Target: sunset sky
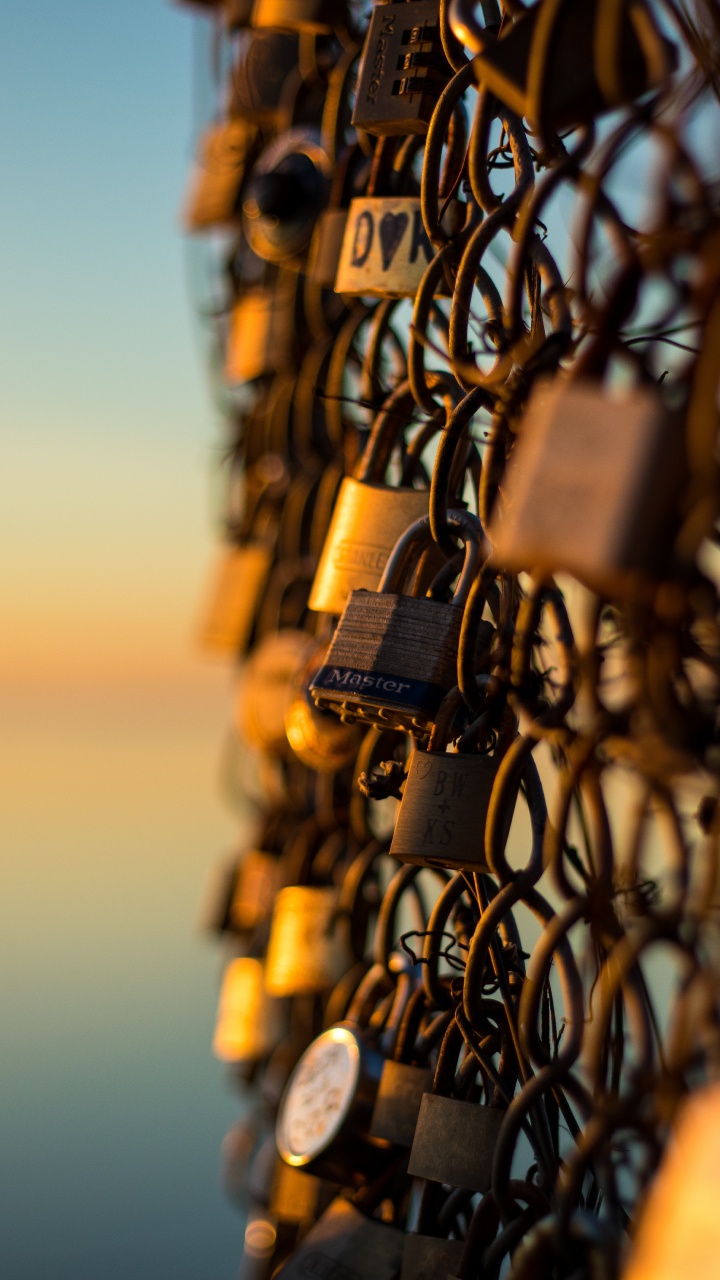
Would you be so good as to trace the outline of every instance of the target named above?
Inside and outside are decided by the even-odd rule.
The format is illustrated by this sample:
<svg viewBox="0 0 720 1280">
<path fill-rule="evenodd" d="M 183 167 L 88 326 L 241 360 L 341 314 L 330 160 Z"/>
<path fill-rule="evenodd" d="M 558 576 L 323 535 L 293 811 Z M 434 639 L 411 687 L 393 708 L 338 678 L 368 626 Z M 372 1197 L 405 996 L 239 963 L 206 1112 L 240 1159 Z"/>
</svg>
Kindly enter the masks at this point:
<svg viewBox="0 0 720 1280">
<path fill-rule="evenodd" d="M 220 957 L 193 929 L 196 906 L 209 864 L 233 845 L 238 821 L 222 804 L 218 783 L 220 745 L 228 716 L 230 672 L 203 664 L 194 649 L 193 631 L 213 548 L 209 477 L 218 428 L 194 339 L 178 213 L 192 148 L 192 17 L 164 0 L 34 2 L 5 8 L 0 58 L 3 131 L 3 280 L 0 331 L 2 431 L 0 579 L 4 621 L 0 631 L 2 803 L 0 966 L 3 1006 L 0 1274 L 7 1280 L 218 1280 L 236 1275 L 242 1224 L 218 1188 L 218 1144 L 239 1108 L 209 1052 Z"/>
</svg>

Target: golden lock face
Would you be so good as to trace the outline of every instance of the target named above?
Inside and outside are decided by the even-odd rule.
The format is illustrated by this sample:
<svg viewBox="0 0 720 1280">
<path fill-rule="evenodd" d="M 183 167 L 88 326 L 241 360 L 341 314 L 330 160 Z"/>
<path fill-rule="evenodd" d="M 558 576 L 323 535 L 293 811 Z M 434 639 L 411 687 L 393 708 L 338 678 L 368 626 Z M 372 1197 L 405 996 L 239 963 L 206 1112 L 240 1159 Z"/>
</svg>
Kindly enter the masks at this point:
<svg viewBox="0 0 720 1280">
<path fill-rule="evenodd" d="M 343 724 L 336 716 L 318 711 L 309 693 L 308 686 L 314 673 L 322 663 L 327 646 L 324 642 L 313 647 L 310 657 L 293 681 L 292 697 L 286 714 L 285 725 L 288 742 L 294 754 L 308 768 L 320 773 L 335 772 L 351 764 L 357 753 L 361 739 L 361 734 L 357 727 Z"/>
<path fill-rule="evenodd" d="M 279 287 L 273 290 L 255 287 L 245 291 L 234 306 L 230 316 L 230 324 L 225 354 L 225 378 L 232 383 L 247 382 L 267 374 L 282 372 L 292 367 L 292 349 L 294 330 L 294 296 L 290 290 Z"/>
<path fill-rule="evenodd" d="M 198 159 L 193 174 L 183 216 L 185 228 L 189 231 L 202 231 L 218 227 L 233 225 L 239 221 L 238 199 L 246 170 L 257 144 L 257 127 L 247 120 L 231 120 L 211 127 L 203 135 Z"/>
<path fill-rule="evenodd" d="M 228 547 L 223 551 L 215 574 L 200 633 L 200 643 L 206 651 L 221 655 L 235 656 L 243 652 L 250 637 L 261 595 L 269 574 L 273 556 L 272 549 L 262 543 L 249 542 L 242 546 Z"/>
<path fill-rule="evenodd" d="M 339 492 L 309 599 L 311 610 L 340 615 L 352 590 L 376 590 L 394 545 L 407 527 L 428 511 L 428 491 L 406 488 L 398 489 L 345 477 Z"/>
<path fill-rule="evenodd" d="M 338 892 L 335 888 L 296 886 L 282 889 L 276 898 L 266 966 L 266 984 L 268 992 L 277 996 L 307 994 L 325 991 L 335 984 L 352 963 L 349 951 L 335 920 L 338 902 Z"/>
<path fill-rule="evenodd" d="M 270 853 L 251 849 L 244 854 L 238 869 L 229 909 L 229 918 L 231 926 L 240 931 L 253 930 L 270 916 L 274 899 L 281 882 L 281 869 L 278 857 Z"/>
<path fill-rule="evenodd" d="M 262 963 L 256 959 L 242 957 L 230 961 L 225 971 L 219 1000 L 216 1024 L 213 1040 L 213 1053 L 224 1062 L 236 1062 L 252 1060 L 265 1056 L 279 1040 L 283 1030 L 283 1020 L 280 1006 L 267 994 Z"/>
</svg>

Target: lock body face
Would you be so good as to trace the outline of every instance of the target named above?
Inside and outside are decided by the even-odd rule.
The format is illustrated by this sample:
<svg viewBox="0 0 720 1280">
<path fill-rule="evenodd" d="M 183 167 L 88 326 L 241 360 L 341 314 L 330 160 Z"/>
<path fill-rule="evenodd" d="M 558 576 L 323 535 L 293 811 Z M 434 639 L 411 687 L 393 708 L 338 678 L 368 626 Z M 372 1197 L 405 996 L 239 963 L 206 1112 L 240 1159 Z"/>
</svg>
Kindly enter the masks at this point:
<svg viewBox="0 0 720 1280">
<path fill-rule="evenodd" d="M 229 382 L 246 382 L 267 374 L 282 372 L 292 367 L 292 349 L 294 329 L 294 300 L 292 294 L 281 289 L 272 291 L 252 287 L 244 293 L 231 311 L 225 361 L 225 376 Z"/>
<path fill-rule="evenodd" d="M 484 838 L 489 801 L 499 762 L 492 756 L 442 752 L 432 753 L 415 750 L 410 759 L 407 779 L 390 850 L 391 855 L 410 863 L 487 871 Z M 514 809 L 507 807 L 505 837 L 509 831 Z"/>
<path fill-rule="evenodd" d="M 461 1240 L 454 1240 L 411 1234 L 407 1234 L 405 1241 L 400 1280 L 436 1280 L 440 1277 L 447 1280 L 459 1266 L 465 1247 L 465 1242 Z"/>
<path fill-rule="evenodd" d="M 289 749 L 285 727 L 285 718 L 291 703 L 292 693 L 291 682 L 302 663 L 308 648 L 307 633 L 287 628 L 267 635 L 255 648 L 244 669 L 237 702 L 237 725 L 241 738 L 258 748 L 280 754 L 287 753 Z"/>
<path fill-rule="evenodd" d="M 271 915 L 273 903 L 280 884 L 281 869 L 278 858 L 272 854 L 252 849 L 245 853 L 238 867 L 228 913 L 230 928 L 242 932 L 252 931 Z"/>
<path fill-rule="evenodd" d="M 247 543 L 242 546 L 227 548 L 223 553 L 215 575 L 201 628 L 201 645 L 206 651 L 221 655 L 238 655 L 245 651 L 252 631 L 261 597 L 272 563 L 272 549 L 261 543 Z"/>
<path fill-rule="evenodd" d="M 341 25 L 345 14 L 345 6 L 337 0 L 255 0 L 252 10 L 251 23 L 253 27 L 305 32 L 323 34 L 331 32 L 335 26 Z"/>
<path fill-rule="evenodd" d="M 334 919 L 338 901 L 336 889 L 305 886 L 290 886 L 280 891 L 275 901 L 266 965 L 266 988 L 274 996 L 309 994 L 323 991 L 333 986 L 350 966 L 351 960 L 334 924 Z"/>
<path fill-rule="evenodd" d="M 186 230 L 193 232 L 224 226 L 239 224 L 239 196 L 246 170 L 257 143 L 257 129 L 251 122 L 239 119 L 213 126 L 207 130 L 201 141 L 200 152 L 185 205 L 183 219 Z"/>
<path fill-rule="evenodd" d="M 429 1069 L 388 1060 L 384 1064 L 374 1108 L 370 1131 L 371 1135 L 404 1147 L 412 1147 L 422 1096 L 432 1088 L 433 1072 Z"/>
<path fill-rule="evenodd" d="M 434 251 L 424 229 L 419 197 L 359 197 L 351 201 L 346 223 L 335 284 L 335 291 L 344 295 L 414 297 L 426 268 L 434 256 Z"/>
<path fill-rule="evenodd" d="M 350 596 L 323 664 L 309 687 L 318 705 L 338 710 L 339 714 L 387 727 L 396 727 L 424 735 L 444 696 L 456 682 L 457 650 L 463 611 L 457 606 L 421 598 L 382 593 L 354 591 Z"/>
<path fill-rule="evenodd" d="M 504 1112 L 477 1104 L 426 1093 L 422 1099 L 408 1170 L 411 1175 L 484 1193 L 490 1185 L 495 1147 Z"/>
<path fill-rule="evenodd" d="M 674 47 L 646 22 L 644 34 L 651 46 L 650 57 L 646 59 L 634 25 L 625 6 L 617 52 L 624 92 L 620 100 L 612 103 L 604 96 L 594 71 L 598 0 L 589 0 L 584 5 L 560 5 L 548 47 L 539 54 L 547 59 L 542 98 L 547 122 L 555 131 L 587 122 L 622 102 L 630 101 L 663 81 L 676 64 Z M 527 9 L 501 39 L 492 42 L 473 60 L 478 80 L 521 116 L 526 116 L 535 129 L 541 125 L 528 90 L 530 64 L 538 52 L 534 35 L 542 4 L 535 4 Z"/>
<path fill-rule="evenodd" d="M 266 992 L 262 962 L 248 957 L 240 957 L 229 962 L 224 974 L 213 1041 L 213 1053 L 224 1062 L 250 1061 L 265 1056 L 279 1040 L 282 1030 L 282 1018 L 279 1006 Z"/>
<path fill-rule="evenodd" d="M 681 482 L 683 473 L 677 428 L 654 392 L 638 387 L 613 405 L 597 384 L 586 382 L 561 386 L 540 383 L 530 401 L 515 452 L 510 460 L 500 508 L 491 523 L 490 535 L 496 562 L 513 570 L 567 571 L 592 588 L 617 594 L 632 592 L 643 576 L 660 572 L 672 530 L 667 528 L 667 514 L 673 487 Z"/>
<path fill-rule="evenodd" d="M 411 9 L 405 4 L 377 4 L 374 9 L 360 64 L 357 95 L 352 120 L 354 126 L 376 135 L 405 135 L 413 133 L 425 133 L 437 100 L 452 74 L 443 51 L 440 33 L 438 0 L 415 0 Z"/>
<path fill-rule="evenodd" d="M 279 1273 L 278 1280 L 308 1280 L 321 1277 L 325 1280 L 397 1280 L 402 1260 L 404 1233 L 375 1219 L 367 1218 L 346 1200 L 337 1198 L 308 1233 Z"/>
<path fill-rule="evenodd" d="M 428 491 L 406 488 L 394 489 L 345 477 L 339 492 L 309 598 L 309 607 L 314 611 L 341 614 L 351 591 L 361 589 L 376 591 L 394 544 L 406 528 L 428 511 Z"/>
</svg>

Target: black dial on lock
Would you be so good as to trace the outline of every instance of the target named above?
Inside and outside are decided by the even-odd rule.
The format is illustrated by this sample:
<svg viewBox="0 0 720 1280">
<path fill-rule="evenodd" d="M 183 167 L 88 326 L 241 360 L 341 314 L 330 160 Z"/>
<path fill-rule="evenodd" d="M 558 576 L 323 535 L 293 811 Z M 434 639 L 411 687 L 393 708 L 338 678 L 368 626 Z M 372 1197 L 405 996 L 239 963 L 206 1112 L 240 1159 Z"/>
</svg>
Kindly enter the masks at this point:
<svg viewBox="0 0 720 1280">
<path fill-rule="evenodd" d="M 303 128 L 291 131 L 265 150 L 254 167 L 246 187 L 242 204 L 244 229 L 249 244 L 257 255 L 271 262 L 284 262 L 301 254 L 309 244 L 315 224 L 329 197 L 331 168 L 328 158 L 312 133 Z"/>
</svg>

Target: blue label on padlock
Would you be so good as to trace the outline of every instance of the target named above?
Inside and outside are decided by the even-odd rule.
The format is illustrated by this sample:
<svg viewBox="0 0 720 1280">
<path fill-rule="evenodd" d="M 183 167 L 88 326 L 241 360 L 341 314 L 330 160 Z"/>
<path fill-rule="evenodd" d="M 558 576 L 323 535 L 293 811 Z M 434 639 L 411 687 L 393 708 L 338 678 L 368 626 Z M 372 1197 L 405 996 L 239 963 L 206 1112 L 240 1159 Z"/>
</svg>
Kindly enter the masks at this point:
<svg viewBox="0 0 720 1280">
<path fill-rule="evenodd" d="M 354 698 L 361 695 L 375 702 L 394 704 L 423 711 L 432 714 L 437 710 L 447 691 L 433 684 L 383 673 L 369 672 L 337 665 L 325 665 L 318 670 L 310 685 L 311 691 L 320 689 Z"/>
</svg>

